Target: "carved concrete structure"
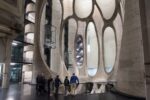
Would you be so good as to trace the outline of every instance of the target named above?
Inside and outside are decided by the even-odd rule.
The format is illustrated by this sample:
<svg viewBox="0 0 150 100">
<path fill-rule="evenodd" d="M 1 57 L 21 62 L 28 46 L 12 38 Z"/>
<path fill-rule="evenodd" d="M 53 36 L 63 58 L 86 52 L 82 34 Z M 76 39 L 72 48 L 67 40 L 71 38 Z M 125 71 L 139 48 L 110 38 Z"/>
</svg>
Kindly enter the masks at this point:
<svg viewBox="0 0 150 100">
<path fill-rule="evenodd" d="M 60 75 L 61 80 L 64 80 L 65 75 L 70 77 L 74 72 L 79 78 L 81 83 L 77 89 L 75 93 L 82 93 L 86 91 L 85 83 L 92 82 L 93 85 L 91 93 L 101 93 L 105 91 L 105 84 L 109 83 L 114 84 L 114 87 L 119 91 L 130 95 L 142 97 L 149 99 L 149 75 L 150 54 L 149 51 L 149 33 L 150 25 L 149 0 L 36 0 L 35 4 L 30 3 L 27 7 L 27 11 L 23 12 L 23 4 L 22 0 L 16 0 L 16 2 L 11 2 L 11 0 L 1 0 L 0 3 L 0 50 L 0 62 L 4 64 L 3 73 L 3 87 L 8 87 L 9 77 L 9 68 L 11 48 L 11 43 L 18 33 L 19 34 L 24 31 L 26 38 L 31 39 L 34 46 L 25 46 L 23 51 L 32 51 L 33 55 L 33 65 L 23 65 L 23 73 L 27 71 L 32 71 L 32 76 L 31 83 L 35 84 L 35 80 L 38 73 L 43 73 L 46 77 Z M 32 23 L 28 23 L 24 26 L 23 21 L 24 17 L 24 13 L 31 13 L 26 16 Z M 100 87 L 99 84 L 103 84 Z M 23 26 L 25 29 L 23 31 Z M 35 20 L 31 19 L 34 18 Z"/>
<path fill-rule="evenodd" d="M 58 72 L 62 80 L 63 80 L 66 75 L 70 76 L 74 71 L 80 78 L 80 82 L 113 82 L 117 83 L 116 88 L 123 92 L 133 95 L 140 96 L 144 96 L 145 94 L 144 70 L 143 58 L 144 60 L 142 44 L 141 42 L 142 38 L 140 27 L 141 23 L 140 18 L 140 14 L 139 1 L 136 1 L 133 7 L 133 1 L 125 1 L 123 0 L 119 2 L 117 0 L 112 1 L 112 5 L 114 3 L 114 11 L 112 6 L 112 8 L 106 8 L 113 10 L 114 13 L 111 14 L 103 9 L 103 5 L 108 3 L 104 2 L 98 1 L 90 3 L 88 6 L 92 6 L 91 10 L 87 11 L 90 7 L 88 9 L 80 8 L 81 12 L 80 12 L 76 11 L 78 8 L 76 3 L 80 3 L 80 1 L 71 2 L 61 1 L 57 0 L 53 1 L 52 10 L 52 23 L 50 23 L 56 27 L 56 48 L 51 50 L 51 61 L 50 70 L 49 67 L 45 62 L 43 44 L 44 46 L 44 40 L 45 26 L 45 14 L 46 6 L 45 8 L 46 0 L 42 2 L 42 1 L 37 2 L 38 9 L 36 15 L 37 13 L 36 33 L 41 35 L 39 36 L 37 35 L 37 40 L 36 45 L 39 49 L 34 52 L 38 53 L 35 56 L 40 53 L 42 55 L 34 58 L 41 59 L 43 64 L 39 63 L 36 66 L 36 68 L 39 67 L 41 71 L 41 65 L 43 70 L 47 70 L 46 73 L 50 73 L 55 76 Z M 90 29 L 87 23 L 92 22 L 94 25 L 97 39 L 98 47 L 98 55 L 99 55 L 97 59 L 93 58 L 92 59 L 98 60 L 97 65 L 98 66 L 96 72 L 94 76 L 89 76 L 88 71 L 88 64 L 90 64 L 87 58 L 88 57 L 87 53 L 86 53 L 88 49 L 86 45 L 87 44 L 86 40 L 87 40 L 86 34 L 89 32 L 86 30 L 86 26 L 90 31 Z M 65 31 L 64 27 L 67 22 L 69 22 L 68 26 L 69 26 L 69 41 L 68 45 L 70 49 L 73 54 L 71 60 L 73 69 L 67 70 L 67 66 L 65 62 L 64 50 L 65 48 L 63 44 L 65 41 L 64 35 Z M 76 48 L 74 45 L 74 40 L 78 33 L 83 37 L 83 43 L 84 47 L 83 52 L 83 65 L 82 63 L 79 69 L 75 59 L 75 52 L 74 48 Z M 105 34 L 109 32 L 110 30 L 114 31 L 116 47 L 112 50 L 113 46 L 105 49 L 105 43 L 109 40 L 105 40 Z M 105 67 L 106 66 L 105 55 L 107 56 L 104 51 L 109 50 L 107 49 L 112 49 L 110 52 L 116 55 L 108 55 L 108 59 L 112 56 L 116 57 L 111 59 L 112 67 L 109 72 Z M 136 73 L 129 79 L 127 75 L 131 75 L 128 73 Z M 90 12 L 88 15 L 80 14 L 82 12 Z M 138 81 L 136 81 L 137 74 L 139 75 L 138 78 L 142 78 Z M 139 92 L 133 91 L 138 89 L 142 91 Z M 75 21 L 71 24 L 72 19 Z M 134 34 L 132 35 L 125 35 L 127 34 Z M 72 8 L 71 5 L 75 5 Z M 133 24 L 135 20 L 136 24 Z M 137 27 L 140 30 L 136 30 Z M 123 37 L 121 36 L 123 31 Z M 112 52 L 111 51 L 118 51 L 117 52 Z M 130 84 L 132 85 L 127 85 L 127 83 Z M 38 59 L 34 61 L 39 61 Z M 123 22 L 125 23 L 123 26 Z M 122 70 L 125 68 L 126 70 Z M 136 23 L 139 22 L 139 24 Z M 82 6 L 82 1 L 81 4 Z M 121 52 L 120 50 L 121 47 Z M 114 58 L 114 63 L 113 61 Z"/>
</svg>

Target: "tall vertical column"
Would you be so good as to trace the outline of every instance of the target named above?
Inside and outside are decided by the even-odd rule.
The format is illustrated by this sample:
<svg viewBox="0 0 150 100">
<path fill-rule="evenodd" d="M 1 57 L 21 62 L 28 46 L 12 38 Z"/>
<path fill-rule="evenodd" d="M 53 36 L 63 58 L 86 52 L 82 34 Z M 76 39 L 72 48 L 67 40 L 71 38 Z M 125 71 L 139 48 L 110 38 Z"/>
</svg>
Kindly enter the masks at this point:
<svg viewBox="0 0 150 100">
<path fill-rule="evenodd" d="M 3 77 L 2 84 L 2 88 L 8 88 L 9 84 L 9 82 L 10 76 L 9 78 L 10 69 L 11 55 L 11 45 L 12 39 L 8 38 L 6 38 L 5 41 L 5 56 L 3 70 Z"/>
<path fill-rule="evenodd" d="M 119 64 L 117 76 L 117 89 L 122 92 L 128 94 L 145 98 L 145 89 L 144 66 L 144 59 L 143 50 L 142 37 L 142 33 L 140 15 L 140 7 L 139 9 L 140 2 L 138 2 L 143 0 L 126 0 L 125 7 L 125 16 L 123 30 L 124 28 L 123 33 L 122 40 L 120 54 Z"/>
<path fill-rule="evenodd" d="M 141 20 L 142 26 L 141 24 L 142 30 L 143 45 L 144 51 L 144 56 L 145 72 L 146 88 L 146 100 L 150 100 L 150 11 L 149 13 L 150 7 L 149 5 L 150 1 L 148 0 L 140 0 L 140 10 Z"/>
</svg>

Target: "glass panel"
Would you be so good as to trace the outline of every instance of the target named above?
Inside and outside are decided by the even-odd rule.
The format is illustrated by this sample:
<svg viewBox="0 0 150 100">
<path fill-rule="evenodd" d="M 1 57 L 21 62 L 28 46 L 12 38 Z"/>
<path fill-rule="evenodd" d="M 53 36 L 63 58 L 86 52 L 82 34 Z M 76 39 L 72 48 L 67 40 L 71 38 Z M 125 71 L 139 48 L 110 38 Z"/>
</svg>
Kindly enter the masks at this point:
<svg viewBox="0 0 150 100">
<path fill-rule="evenodd" d="M 76 51 L 76 63 L 79 69 L 83 63 L 84 58 L 83 60 L 84 56 L 84 52 L 83 48 L 84 50 L 83 39 L 81 35 L 78 35 L 75 40 L 75 44 L 76 48 L 75 53 Z"/>
<path fill-rule="evenodd" d="M 90 76 L 94 76 L 96 74 L 97 70 L 97 68 L 88 68 L 88 73 Z"/>
<path fill-rule="evenodd" d="M 23 43 L 22 43 L 18 41 L 14 41 L 13 39 L 12 46 L 11 57 L 11 61 L 14 62 L 22 62 L 23 60 Z"/>
<path fill-rule="evenodd" d="M 10 66 L 11 67 L 10 70 L 10 82 L 13 83 L 17 83 L 21 82 L 22 74 L 22 64 L 16 63 L 11 63 Z"/>
<path fill-rule="evenodd" d="M 95 28 L 94 23 L 90 22 L 88 25 L 87 30 L 87 38 L 86 36 L 87 40 L 86 43 L 87 41 L 87 61 L 88 73 L 90 76 L 94 76 L 96 74 L 98 67 L 98 54 L 99 56 L 98 51 L 98 42 L 96 34 L 96 32 Z"/>
<path fill-rule="evenodd" d="M 103 14 L 104 18 L 109 19 L 111 18 L 115 10 L 115 5 L 116 7 L 115 0 L 96 0 L 98 5 L 99 5 L 100 8 Z"/>
<path fill-rule="evenodd" d="M 93 5 L 92 0 L 75 0 L 75 9 L 74 7 L 76 15 L 81 18 L 84 18 L 89 16 L 92 11 L 93 6 L 92 3 Z"/>
<path fill-rule="evenodd" d="M 104 32 L 104 42 L 103 40 L 104 46 L 104 61 L 106 73 L 107 71 L 108 73 L 111 72 L 114 66 L 116 55 L 116 46 L 115 35 L 114 31 L 111 27 L 107 27 Z"/>
</svg>

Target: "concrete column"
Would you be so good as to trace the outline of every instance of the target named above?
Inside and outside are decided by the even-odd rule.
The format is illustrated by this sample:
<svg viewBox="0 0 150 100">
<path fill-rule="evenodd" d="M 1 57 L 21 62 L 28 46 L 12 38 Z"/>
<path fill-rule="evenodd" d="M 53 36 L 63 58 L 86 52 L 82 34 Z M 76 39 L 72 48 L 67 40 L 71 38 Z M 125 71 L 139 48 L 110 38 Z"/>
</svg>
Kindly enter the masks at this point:
<svg viewBox="0 0 150 100">
<path fill-rule="evenodd" d="M 2 88 L 8 88 L 9 84 L 9 82 L 10 76 L 9 78 L 10 69 L 11 55 L 11 45 L 12 39 L 8 38 L 6 38 L 5 41 L 5 48 L 6 52 L 5 50 L 5 56 L 3 70 L 3 77 L 2 84 Z"/>
<path fill-rule="evenodd" d="M 142 30 L 143 45 L 144 51 L 144 56 L 145 72 L 146 88 L 146 100 L 150 100 L 150 11 L 149 13 L 150 7 L 149 5 L 150 1 L 148 0 L 140 0 L 140 10 L 141 20 L 142 26 L 141 24 Z"/>
<path fill-rule="evenodd" d="M 143 50 L 142 37 L 142 33 L 140 15 L 140 7 L 139 9 L 140 2 L 138 2 L 143 0 L 126 0 L 125 9 L 125 17 L 123 29 L 124 29 L 123 32 L 122 40 L 120 54 L 119 64 L 117 76 L 117 81 L 116 88 L 120 91 L 124 93 L 128 94 L 145 98 L 146 93 L 145 92 L 145 84 L 144 71 L 145 73 L 144 64 L 144 57 Z"/>
</svg>

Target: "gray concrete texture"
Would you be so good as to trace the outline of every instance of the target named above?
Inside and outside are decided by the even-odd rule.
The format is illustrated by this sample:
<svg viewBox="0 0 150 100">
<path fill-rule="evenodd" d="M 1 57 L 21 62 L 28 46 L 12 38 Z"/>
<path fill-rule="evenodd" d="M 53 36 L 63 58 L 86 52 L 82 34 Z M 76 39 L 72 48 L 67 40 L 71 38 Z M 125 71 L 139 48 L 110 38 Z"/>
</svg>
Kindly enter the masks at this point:
<svg viewBox="0 0 150 100">
<path fill-rule="evenodd" d="M 118 70 L 117 79 L 117 88 L 121 91 L 125 93 L 137 96 L 145 97 L 145 88 L 144 69 L 144 57 L 143 52 L 142 35 L 141 26 L 140 13 L 139 4 L 139 0 L 126 0 L 125 11 L 125 19 L 123 29 L 124 29 L 123 34 L 121 47 L 120 56 L 119 66 Z"/>
</svg>

